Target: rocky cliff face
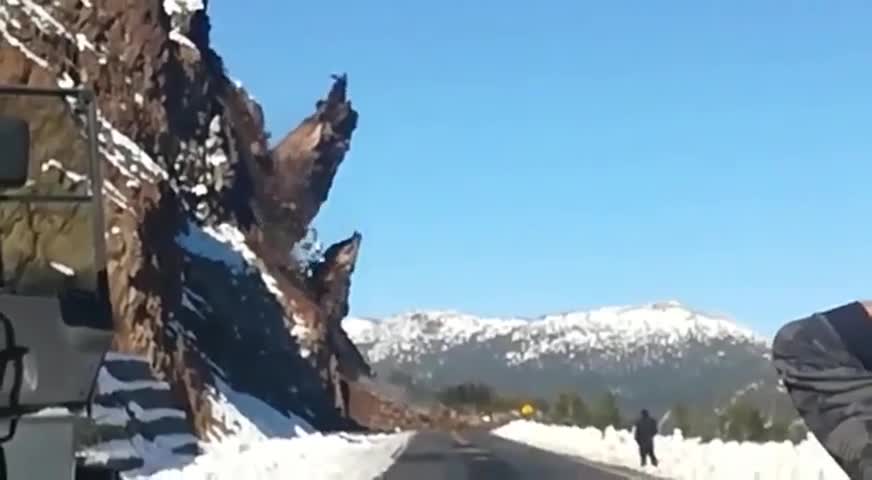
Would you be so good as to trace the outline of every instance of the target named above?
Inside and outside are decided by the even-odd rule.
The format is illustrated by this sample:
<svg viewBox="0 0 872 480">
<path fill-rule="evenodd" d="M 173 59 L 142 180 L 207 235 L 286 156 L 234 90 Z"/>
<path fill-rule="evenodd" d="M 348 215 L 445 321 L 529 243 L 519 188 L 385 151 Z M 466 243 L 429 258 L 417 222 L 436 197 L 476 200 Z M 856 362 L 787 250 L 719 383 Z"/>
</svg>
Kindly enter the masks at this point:
<svg viewBox="0 0 872 480">
<path fill-rule="evenodd" d="M 312 114 L 273 148 L 268 144 L 261 107 L 226 75 L 220 57 L 210 48 L 207 3 L 193 0 L 54 0 L 1 0 L 0 5 L 0 83 L 38 87 L 86 87 L 97 93 L 99 150 L 103 163 L 108 269 L 117 331 L 113 371 L 139 372 L 130 378 L 101 383 L 100 393 L 107 418 L 115 414 L 135 417 L 138 382 L 150 381 L 172 393 L 160 402 L 174 401 L 191 433 L 202 439 L 223 435 L 234 429 L 220 402 L 243 394 L 257 399 L 281 414 L 321 430 L 354 428 L 349 412 L 348 383 L 370 369 L 341 327 L 361 236 L 357 233 L 323 251 L 305 251 L 310 224 L 328 195 L 335 174 L 349 148 L 358 117 L 347 97 L 347 78 L 335 77 L 327 95 L 316 103 Z M 31 100 L 4 96 L 0 101 L 2 112 L 26 116 L 35 131 L 30 190 L 83 189 L 84 151 L 81 121 L 68 101 L 35 108 Z M 30 253 L 18 256 L 22 265 L 39 258 L 57 235 L 28 232 Z M 31 217 L 6 215 L 3 232 L 38 229 Z M 74 211 L 61 219 L 75 226 Z"/>
</svg>

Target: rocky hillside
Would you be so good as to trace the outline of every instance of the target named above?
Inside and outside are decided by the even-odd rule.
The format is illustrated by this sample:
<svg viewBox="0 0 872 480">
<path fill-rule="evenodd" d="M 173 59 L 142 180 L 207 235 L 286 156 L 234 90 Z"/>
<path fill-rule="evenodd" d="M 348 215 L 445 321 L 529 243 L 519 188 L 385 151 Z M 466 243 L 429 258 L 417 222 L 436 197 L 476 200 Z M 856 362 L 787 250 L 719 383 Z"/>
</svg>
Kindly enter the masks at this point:
<svg viewBox="0 0 872 480">
<path fill-rule="evenodd" d="M 337 75 L 324 98 L 315 102 L 312 113 L 275 145 L 269 145 L 262 108 L 226 73 L 220 57 L 211 47 L 207 1 L 155 0 L 124 2 L 113 0 L 3 0 L 0 5 L 0 83 L 36 87 L 85 87 L 97 93 L 99 151 L 104 167 L 105 216 L 109 278 L 117 332 L 114 351 L 100 377 L 97 415 L 108 429 L 94 433 L 97 450 L 132 467 L 143 466 L 135 453 L 157 449 L 193 452 L 196 441 L 245 432 L 255 436 L 294 435 L 294 428 L 351 429 L 360 425 L 350 416 L 350 384 L 370 370 L 339 324 L 348 311 L 347 297 L 362 235 L 356 233 L 323 250 L 312 245 L 309 226 L 329 192 L 338 168 L 348 152 L 358 116 L 347 96 L 347 78 Z M 32 127 L 34 147 L 29 192 L 86 192 L 84 119 L 72 101 L 26 99 L 0 95 L 0 112 L 25 117 Z M 63 249 L 69 230 L 85 226 L 80 214 L 4 204 L 0 227 L 3 235 L 22 235 L 29 240 L 18 262 L 37 262 Z M 132 440 L 126 454 L 116 444 Z"/>
<path fill-rule="evenodd" d="M 571 389 L 593 395 L 608 390 L 616 392 L 626 408 L 636 409 L 645 406 L 663 412 L 677 402 L 716 407 L 741 398 L 750 398 L 768 411 L 786 403 L 786 396 L 778 392 L 775 373 L 770 364 L 768 341 L 726 318 L 700 312 L 676 302 L 664 302 L 636 307 L 615 307 L 553 315 L 531 320 L 518 318 L 482 318 L 454 312 L 416 312 L 379 320 L 348 318 L 344 323 L 352 339 L 365 353 L 380 376 L 388 379 L 395 370 L 411 373 L 417 383 L 435 388 L 470 380 L 486 382 L 505 392 L 547 397 L 560 390 Z"/>
</svg>

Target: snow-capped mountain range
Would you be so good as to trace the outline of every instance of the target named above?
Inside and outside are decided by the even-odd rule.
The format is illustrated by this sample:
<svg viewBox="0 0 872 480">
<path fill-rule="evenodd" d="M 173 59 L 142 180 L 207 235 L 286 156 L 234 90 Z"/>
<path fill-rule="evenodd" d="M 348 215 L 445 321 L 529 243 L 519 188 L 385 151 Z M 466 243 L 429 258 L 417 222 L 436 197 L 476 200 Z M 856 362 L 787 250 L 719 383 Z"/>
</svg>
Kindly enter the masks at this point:
<svg viewBox="0 0 872 480">
<path fill-rule="evenodd" d="M 609 307 L 588 311 L 548 315 L 535 319 L 511 318 L 484 318 L 453 311 L 416 311 L 379 320 L 350 317 L 343 321 L 343 326 L 356 343 L 367 346 L 370 360 L 376 363 L 388 358 L 413 362 L 429 352 L 441 351 L 472 342 L 484 343 L 499 338 L 509 337 L 517 350 L 505 352 L 508 365 L 519 365 L 550 354 L 562 354 L 573 358 L 577 353 L 601 350 L 604 358 L 619 361 L 632 357 L 641 350 L 648 350 L 651 344 L 659 345 L 663 353 L 674 351 L 680 356 L 683 344 L 693 340 L 705 342 L 728 340 L 764 345 L 769 341 L 723 317 L 699 312 L 684 306 L 675 300 L 640 306 Z M 647 358 L 643 361 L 656 361 L 656 358 Z"/>
<path fill-rule="evenodd" d="M 535 319 L 511 318 L 483 318 L 451 311 L 418 311 L 382 319 L 346 318 L 342 325 L 380 374 L 388 376 L 395 370 L 411 374 L 416 381 L 431 387 L 438 387 L 470 380 L 485 381 L 501 390 L 547 397 L 558 390 L 571 389 L 594 393 L 609 389 L 618 394 L 626 406 L 653 405 L 666 409 L 677 401 L 718 405 L 749 389 L 757 391 L 776 384 L 774 372 L 769 362 L 769 340 L 723 316 L 700 312 L 675 300 L 638 306 L 607 307 L 589 311 L 548 315 Z"/>
</svg>

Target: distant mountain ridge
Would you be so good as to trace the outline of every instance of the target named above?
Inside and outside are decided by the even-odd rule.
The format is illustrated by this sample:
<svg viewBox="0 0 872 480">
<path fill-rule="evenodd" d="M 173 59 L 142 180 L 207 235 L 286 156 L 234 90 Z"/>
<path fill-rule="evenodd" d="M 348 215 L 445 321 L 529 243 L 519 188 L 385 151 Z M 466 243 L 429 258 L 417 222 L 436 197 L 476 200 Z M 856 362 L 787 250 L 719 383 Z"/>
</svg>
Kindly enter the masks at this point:
<svg viewBox="0 0 872 480">
<path fill-rule="evenodd" d="M 618 394 L 625 408 L 648 407 L 665 410 L 678 401 L 715 408 L 743 396 L 743 391 L 753 391 L 755 401 L 763 406 L 783 404 L 783 394 L 777 391 L 777 380 L 769 359 L 770 340 L 722 315 L 708 314 L 672 300 L 636 306 L 620 306 L 542 316 L 536 319 L 510 318 L 484 318 L 453 311 L 417 311 L 377 320 L 349 317 L 342 325 L 380 374 L 386 375 L 395 370 L 411 374 L 416 381 L 438 388 L 468 380 L 483 380 L 503 391 L 547 397 L 560 390 L 572 389 L 592 395 L 610 390 Z"/>
</svg>

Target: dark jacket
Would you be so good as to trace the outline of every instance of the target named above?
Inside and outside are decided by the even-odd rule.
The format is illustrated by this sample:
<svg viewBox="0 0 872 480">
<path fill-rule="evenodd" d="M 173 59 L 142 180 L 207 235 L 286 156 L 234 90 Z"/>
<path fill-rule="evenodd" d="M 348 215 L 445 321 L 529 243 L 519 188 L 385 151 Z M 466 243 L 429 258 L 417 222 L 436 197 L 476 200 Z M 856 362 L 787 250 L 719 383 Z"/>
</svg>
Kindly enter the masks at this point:
<svg viewBox="0 0 872 480">
<path fill-rule="evenodd" d="M 635 438 L 638 443 L 646 444 L 651 443 L 658 432 L 658 428 L 655 419 L 649 416 L 642 416 L 635 422 Z"/>
<path fill-rule="evenodd" d="M 779 330 L 773 342 L 773 362 L 796 408 L 810 430 L 851 478 L 872 478 L 872 363 L 872 316 L 861 303 L 853 303 L 788 323 Z"/>
</svg>

